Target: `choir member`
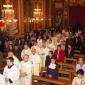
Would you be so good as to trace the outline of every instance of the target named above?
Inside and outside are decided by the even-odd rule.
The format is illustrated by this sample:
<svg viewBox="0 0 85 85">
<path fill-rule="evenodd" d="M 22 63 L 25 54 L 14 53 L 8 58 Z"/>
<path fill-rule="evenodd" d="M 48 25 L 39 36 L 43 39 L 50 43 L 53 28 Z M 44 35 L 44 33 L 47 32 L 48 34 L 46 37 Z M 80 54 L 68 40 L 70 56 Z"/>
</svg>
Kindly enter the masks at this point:
<svg viewBox="0 0 85 85">
<path fill-rule="evenodd" d="M 19 85 L 19 72 L 18 68 L 14 65 L 14 61 L 13 57 L 9 57 L 9 59 L 8 57 L 6 61 L 7 63 L 7 64 L 5 68 L 4 69 L 3 75 L 4 75 L 6 83 L 6 85 Z"/>
<path fill-rule="evenodd" d="M 82 69 L 79 69 L 77 72 L 77 76 L 75 77 L 74 78 L 72 82 L 72 85 L 85 85 L 85 81 L 84 72 Z"/>
<path fill-rule="evenodd" d="M 63 63 L 64 61 L 64 55 L 65 57 L 64 53 L 65 54 L 63 50 L 62 50 L 60 45 L 58 45 L 56 50 L 54 52 L 54 56 L 58 62 Z"/>
<path fill-rule="evenodd" d="M 23 58 L 23 59 L 20 64 L 20 85 L 31 85 L 32 81 L 32 64 L 29 60 L 29 56 L 28 55 L 24 55 Z"/>
</svg>

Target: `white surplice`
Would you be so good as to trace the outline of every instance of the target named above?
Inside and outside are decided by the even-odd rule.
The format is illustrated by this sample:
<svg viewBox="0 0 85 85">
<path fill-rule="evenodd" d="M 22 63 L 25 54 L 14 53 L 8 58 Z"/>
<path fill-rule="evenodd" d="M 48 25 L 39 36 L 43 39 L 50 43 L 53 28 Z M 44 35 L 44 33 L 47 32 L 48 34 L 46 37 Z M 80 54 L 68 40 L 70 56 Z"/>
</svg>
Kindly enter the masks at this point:
<svg viewBox="0 0 85 85">
<path fill-rule="evenodd" d="M 5 78 L 11 79 L 11 80 L 13 83 L 8 82 L 10 81 L 6 82 L 6 85 L 19 85 L 19 72 L 18 68 L 14 65 L 10 68 L 9 69 L 7 65 L 4 69 L 4 70 L 3 74 Z"/>
<path fill-rule="evenodd" d="M 20 62 L 18 58 L 15 56 L 13 56 L 14 61 L 14 65 L 19 69 Z"/>
<path fill-rule="evenodd" d="M 5 79 L 3 75 L 1 73 L 0 76 L 0 85 L 7 85 L 5 83 Z"/>
<path fill-rule="evenodd" d="M 31 85 L 32 83 L 32 65 L 30 61 L 27 62 L 21 61 L 20 66 L 20 74 L 22 75 L 23 74 L 27 74 L 24 76 L 20 76 L 20 85 Z"/>
</svg>

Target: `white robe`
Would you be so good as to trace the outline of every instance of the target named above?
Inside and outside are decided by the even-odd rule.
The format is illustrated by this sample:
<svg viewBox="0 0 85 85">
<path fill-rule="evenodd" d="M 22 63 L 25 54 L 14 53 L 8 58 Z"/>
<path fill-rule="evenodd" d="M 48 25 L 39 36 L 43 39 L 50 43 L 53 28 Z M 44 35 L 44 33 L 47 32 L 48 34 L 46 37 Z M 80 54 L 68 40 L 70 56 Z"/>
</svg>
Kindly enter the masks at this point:
<svg viewBox="0 0 85 85">
<path fill-rule="evenodd" d="M 47 48 L 42 48 L 42 57 L 41 55 L 42 63 L 42 67 L 45 67 L 45 63 L 46 57 L 49 53 L 49 49 L 46 47 Z"/>
<path fill-rule="evenodd" d="M 27 49 L 23 49 L 21 53 L 21 57 L 22 59 L 25 54 L 30 56 L 31 54 L 31 49 L 29 48 Z"/>
<path fill-rule="evenodd" d="M 37 39 L 37 43 L 39 47 L 42 47 L 42 39 Z"/>
<path fill-rule="evenodd" d="M 14 61 L 14 65 L 19 69 L 20 63 L 19 59 L 15 56 L 13 56 Z"/>
<path fill-rule="evenodd" d="M 47 46 L 48 47 L 50 51 L 54 51 L 56 47 L 55 46 L 53 43 L 48 43 Z"/>
<path fill-rule="evenodd" d="M 9 69 L 7 65 L 4 69 L 4 70 L 3 74 L 5 78 L 7 78 L 11 79 L 13 83 L 8 82 L 10 81 L 6 82 L 6 85 L 19 85 L 19 71 L 15 65 L 14 65 L 10 68 Z"/>
<path fill-rule="evenodd" d="M 5 79 L 3 75 L 1 73 L 0 75 L 0 85 L 5 85 Z"/>
<path fill-rule="evenodd" d="M 31 85 L 32 81 L 32 65 L 30 61 L 27 62 L 21 61 L 20 66 L 20 74 L 22 75 L 24 73 L 27 75 L 25 76 L 20 76 L 20 85 Z"/>
<path fill-rule="evenodd" d="M 30 61 L 32 62 L 33 66 L 33 75 L 35 75 L 39 76 L 40 68 L 40 62 L 41 60 L 39 55 L 38 54 L 34 54 L 33 56 L 33 53 L 30 57 Z"/>
</svg>

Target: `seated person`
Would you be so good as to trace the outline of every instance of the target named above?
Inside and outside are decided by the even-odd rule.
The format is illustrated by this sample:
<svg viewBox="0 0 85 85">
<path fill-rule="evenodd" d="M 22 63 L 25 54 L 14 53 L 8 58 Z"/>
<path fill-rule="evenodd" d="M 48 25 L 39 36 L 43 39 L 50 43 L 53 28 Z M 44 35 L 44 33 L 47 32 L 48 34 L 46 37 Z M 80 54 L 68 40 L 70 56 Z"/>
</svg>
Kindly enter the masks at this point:
<svg viewBox="0 0 85 85">
<path fill-rule="evenodd" d="M 84 72 L 82 69 L 79 69 L 77 72 L 77 77 L 74 77 L 73 82 L 72 80 L 72 85 L 85 85 L 85 81 Z"/>
<path fill-rule="evenodd" d="M 52 58 L 51 61 L 51 62 L 47 69 L 47 75 L 49 78 L 53 78 L 54 79 L 58 78 L 58 67 L 55 61 L 56 60 Z"/>
<path fill-rule="evenodd" d="M 45 66 L 46 67 L 48 67 L 50 63 L 52 58 L 53 58 L 53 51 L 49 51 L 49 53 L 47 57 L 46 55 Z"/>
<path fill-rule="evenodd" d="M 84 71 L 84 76 L 85 74 L 85 67 L 84 58 L 80 57 L 78 61 L 78 64 L 76 66 L 76 73 L 79 69 L 83 69 Z"/>
</svg>

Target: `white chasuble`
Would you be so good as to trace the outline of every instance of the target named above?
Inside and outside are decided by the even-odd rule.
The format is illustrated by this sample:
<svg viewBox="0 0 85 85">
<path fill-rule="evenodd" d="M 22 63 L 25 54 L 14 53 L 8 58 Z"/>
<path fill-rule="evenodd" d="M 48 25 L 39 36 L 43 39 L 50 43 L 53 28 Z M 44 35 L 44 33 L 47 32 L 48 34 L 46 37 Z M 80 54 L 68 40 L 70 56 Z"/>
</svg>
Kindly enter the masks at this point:
<svg viewBox="0 0 85 85">
<path fill-rule="evenodd" d="M 30 61 L 27 62 L 21 61 L 20 68 L 20 85 L 31 85 L 32 83 L 32 65 Z"/>
</svg>

